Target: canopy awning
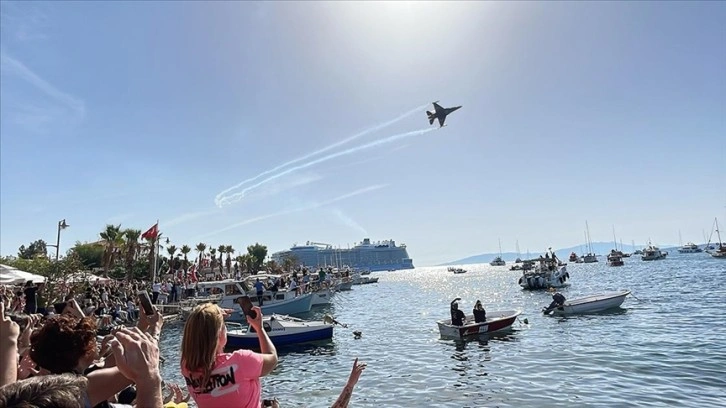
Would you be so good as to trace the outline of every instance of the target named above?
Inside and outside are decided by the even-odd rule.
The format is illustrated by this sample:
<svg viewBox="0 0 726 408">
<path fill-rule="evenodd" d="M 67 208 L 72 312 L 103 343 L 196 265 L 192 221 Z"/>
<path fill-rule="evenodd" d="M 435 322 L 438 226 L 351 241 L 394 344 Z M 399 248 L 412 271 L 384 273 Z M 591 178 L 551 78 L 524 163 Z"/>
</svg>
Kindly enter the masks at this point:
<svg viewBox="0 0 726 408">
<path fill-rule="evenodd" d="M 45 282 L 45 277 L 35 274 L 28 272 L 23 271 L 11 266 L 0 264 L 0 284 L 11 285 L 22 284 L 31 281 L 35 283 L 40 283 Z"/>
</svg>

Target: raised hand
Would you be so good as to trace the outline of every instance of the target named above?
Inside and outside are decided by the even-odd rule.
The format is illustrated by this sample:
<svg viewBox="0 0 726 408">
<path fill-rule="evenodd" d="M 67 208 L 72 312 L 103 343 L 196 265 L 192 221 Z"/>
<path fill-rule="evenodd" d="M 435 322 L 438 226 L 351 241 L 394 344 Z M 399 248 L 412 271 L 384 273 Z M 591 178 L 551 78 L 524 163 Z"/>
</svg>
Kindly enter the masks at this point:
<svg viewBox="0 0 726 408">
<path fill-rule="evenodd" d="M 348 380 L 348 384 L 354 386 L 358 381 L 362 373 L 367 366 L 365 362 L 358 363 L 358 358 L 355 358 L 352 370 Z"/>
<path fill-rule="evenodd" d="M 137 328 L 129 329 L 124 328 L 114 335 L 115 339 L 111 341 L 111 345 L 116 362 L 118 368 L 125 377 L 137 383 L 151 379 L 160 378 L 159 369 L 159 351 L 157 341 L 152 335 L 143 332 Z"/>
<path fill-rule="evenodd" d="M 5 315 L 5 307 L 4 303 L 0 302 L 0 343 L 4 344 L 12 342 L 12 343 L 17 344 L 18 337 L 20 333 L 19 325 L 13 321 Z"/>
</svg>

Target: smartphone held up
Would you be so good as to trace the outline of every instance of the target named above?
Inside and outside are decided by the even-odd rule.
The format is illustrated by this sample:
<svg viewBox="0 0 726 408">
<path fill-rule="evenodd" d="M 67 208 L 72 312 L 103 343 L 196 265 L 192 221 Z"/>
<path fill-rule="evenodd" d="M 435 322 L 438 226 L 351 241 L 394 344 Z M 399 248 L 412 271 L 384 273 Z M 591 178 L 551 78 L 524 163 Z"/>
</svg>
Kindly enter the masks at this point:
<svg viewBox="0 0 726 408">
<path fill-rule="evenodd" d="M 257 317 L 257 313 L 252 309 L 253 305 L 249 297 L 250 296 L 241 296 L 236 299 L 236 301 L 240 306 L 242 309 L 244 314 L 254 319 Z"/>
<path fill-rule="evenodd" d="M 151 301 L 151 299 L 147 291 L 140 291 L 139 290 L 138 295 L 139 302 L 144 312 L 148 317 L 148 315 L 152 315 L 154 314 L 154 310 Z"/>
</svg>

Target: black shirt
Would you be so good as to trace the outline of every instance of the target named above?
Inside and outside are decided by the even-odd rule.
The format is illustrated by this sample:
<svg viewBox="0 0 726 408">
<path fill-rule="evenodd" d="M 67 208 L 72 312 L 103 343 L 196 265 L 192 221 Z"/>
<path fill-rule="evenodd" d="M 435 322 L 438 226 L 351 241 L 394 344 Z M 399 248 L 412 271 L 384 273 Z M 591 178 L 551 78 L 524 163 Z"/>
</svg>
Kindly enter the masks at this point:
<svg viewBox="0 0 726 408">
<path fill-rule="evenodd" d="M 458 309 L 453 309 L 452 307 L 451 312 L 451 316 L 452 320 L 451 324 L 455 326 L 461 326 L 463 325 L 466 318 L 464 312 Z"/>
<path fill-rule="evenodd" d="M 36 302 L 36 297 L 37 287 L 35 286 L 25 287 L 24 291 L 26 302 L 26 304 L 35 304 Z"/>
<path fill-rule="evenodd" d="M 477 323 L 486 321 L 486 312 L 484 309 L 478 310 L 480 309 L 475 309 L 474 308 L 473 313 L 475 320 Z"/>
</svg>

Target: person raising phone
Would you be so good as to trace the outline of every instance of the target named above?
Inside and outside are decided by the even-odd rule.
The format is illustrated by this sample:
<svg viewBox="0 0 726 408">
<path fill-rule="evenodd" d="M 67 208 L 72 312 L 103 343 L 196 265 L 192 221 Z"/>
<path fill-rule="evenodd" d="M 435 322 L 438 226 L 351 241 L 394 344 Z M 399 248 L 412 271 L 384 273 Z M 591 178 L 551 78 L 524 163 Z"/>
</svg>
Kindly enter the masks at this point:
<svg viewBox="0 0 726 408">
<path fill-rule="evenodd" d="M 227 340 L 227 331 L 224 322 L 224 311 L 214 304 L 206 303 L 197 306 L 193 309 L 186 321 L 183 334 L 181 354 L 181 371 L 191 395 L 199 408 L 206 408 L 227 406 L 257 408 L 261 405 L 261 388 L 260 377 L 268 375 L 276 367 L 278 360 L 277 352 L 266 331 L 262 329 L 262 310 L 258 307 L 251 308 L 256 314 L 255 319 L 247 314 L 247 321 L 258 334 L 261 354 L 248 350 L 237 350 L 231 353 L 223 353 Z"/>
</svg>

